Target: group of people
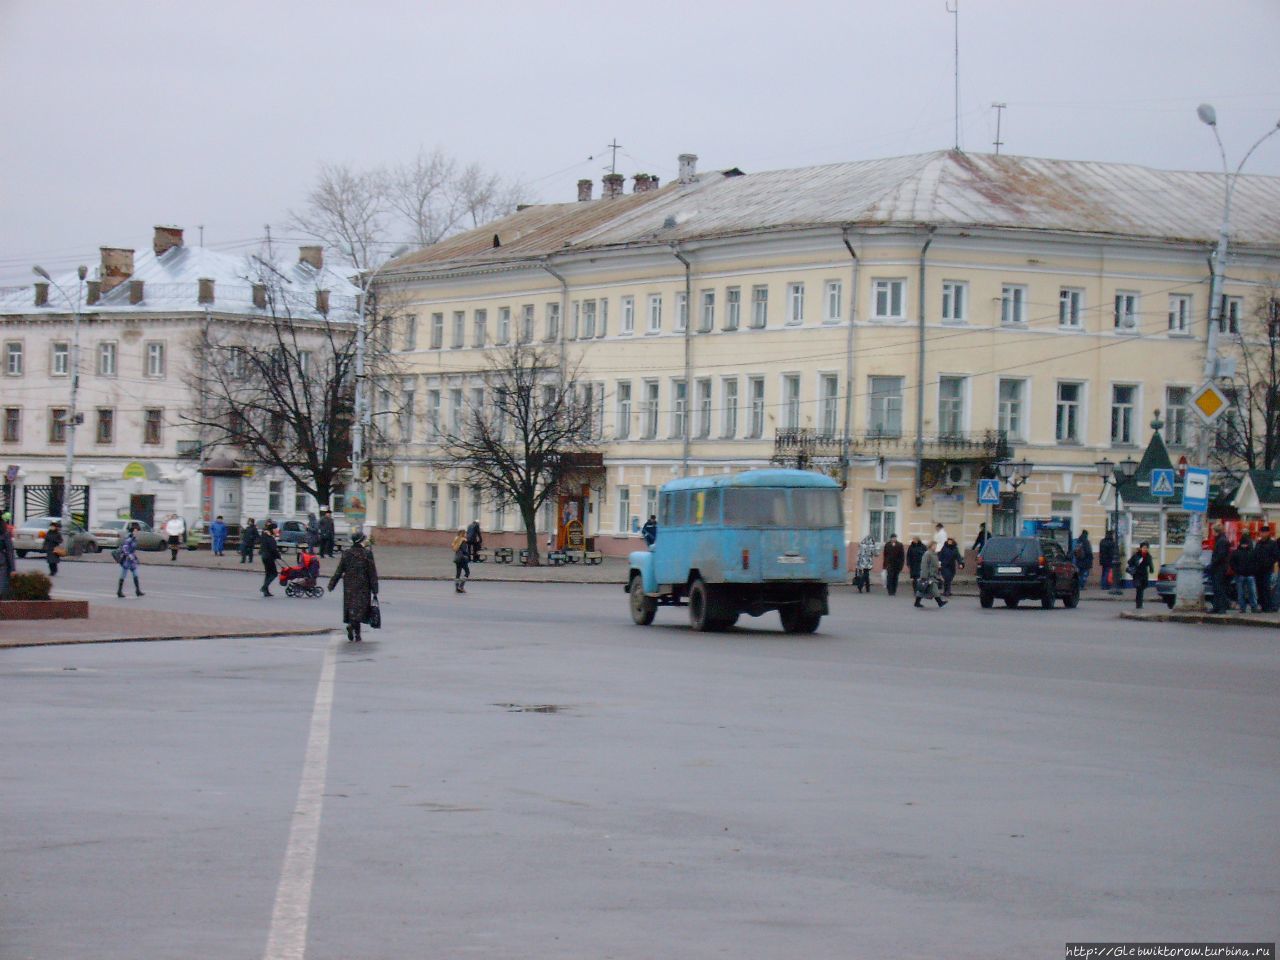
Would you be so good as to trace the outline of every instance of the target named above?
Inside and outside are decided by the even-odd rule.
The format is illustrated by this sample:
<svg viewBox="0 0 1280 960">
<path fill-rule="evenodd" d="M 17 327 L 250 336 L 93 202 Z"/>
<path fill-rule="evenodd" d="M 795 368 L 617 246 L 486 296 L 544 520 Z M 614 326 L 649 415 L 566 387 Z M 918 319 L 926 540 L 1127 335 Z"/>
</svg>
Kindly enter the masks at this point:
<svg viewBox="0 0 1280 960">
<path fill-rule="evenodd" d="M 925 599 L 933 599 L 939 607 L 945 606 L 951 596 L 952 584 L 959 570 L 964 568 L 964 557 L 955 539 L 948 534 L 943 523 L 938 523 L 927 547 L 920 536 L 913 536 L 910 544 L 904 546 L 895 533 L 891 533 L 882 549 L 872 535 L 865 536 L 860 542 L 854 568 L 853 584 L 860 593 L 871 591 L 871 572 L 878 555 L 882 560 L 886 592 L 891 596 L 896 595 L 902 571 L 908 569 L 915 598 L 914 607 L 922 607 Z M 986 538 L 984 523 L 974 548 L 979 551 Z"/>
<path fill-rule="evenodd" d="M 1214 527 L 1214 541 L 1210 564 L 1210 572 L 1213 588 L 1213 605 L 1211 612 L 1218 614 L 1225 613 L 1229 608 L 1233 596 L 1242 612 L 1280 612 L 1280 543 L 1268 527 L 1262 530 L 1256 543 L 1248 534 L 1242 535 L 1233 551 L 1224 526 L 1220 523 Z"/>
</svg>

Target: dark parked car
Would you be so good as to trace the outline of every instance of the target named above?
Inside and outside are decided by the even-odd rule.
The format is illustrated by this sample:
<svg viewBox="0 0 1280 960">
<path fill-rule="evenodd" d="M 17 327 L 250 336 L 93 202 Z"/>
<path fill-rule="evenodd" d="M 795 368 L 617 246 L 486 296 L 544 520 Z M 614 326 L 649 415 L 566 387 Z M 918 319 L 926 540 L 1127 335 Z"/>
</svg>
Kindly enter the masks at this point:
<svg viewBox="0 0 1280 960">
<path fill-rule="evenodd" d="M 1172 610 L 1176 604 L 1176 593 L 1177 575 L 1176 562 L 1164 563 L 1160 568 L 1155 585 L 1158 596 Z M 1209 571 L 1209 563 L 1212 555 L 1212 551 L 1204 550 L 1202 554 L 1202 577 L 1204 588 L 1205 607 L 1213 606 L 1214 591 L 1212 578 Z M 1229 596 L 1229 602 L 1235 597 Z"/>
<path fill-rule="evenodd" d="M 1051 609 L 1056 599 L 1061 598 L 1065 607 L 1073 608 L 1078 605 L 1080 592 L 1076 568 L 1068 555 L 1055 541 L 1033 537 L 992 537 L 985 544 L 978 563 L 977 578 L 981 607 L 990 608 L 997 596 L 1009 607 L 1016 607 L 1022 599 L 1039 600 L 1044 608 Z"/>
</svg>

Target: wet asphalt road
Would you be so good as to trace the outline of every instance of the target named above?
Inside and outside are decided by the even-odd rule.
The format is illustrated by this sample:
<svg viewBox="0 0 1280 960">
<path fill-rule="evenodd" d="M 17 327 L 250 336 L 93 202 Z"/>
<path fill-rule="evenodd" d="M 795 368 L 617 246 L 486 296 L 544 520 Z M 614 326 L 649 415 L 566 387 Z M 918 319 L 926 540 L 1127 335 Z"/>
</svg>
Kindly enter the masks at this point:
<svg viewBox="0 0 1280 960">
<path fill-rule="evenodd" d="M 1085 602 L 1077 611 L 984 610 L 963 597 L 944 610 L 911 610 L 909 599 L 841 592 L 817 636 L 785 637 L 774 614 L 720 635 L 690 633 L 681 610 L 660 610 L 653 628 L 632 627 L 620 587 L 478 583 L 462 598 L 446 583 L 386 583 L 382 603 L 388 627 L 357 647 L 326 636 L 20 649 L 0 653 L 0 958 L 284 957 L 280 943 L 300 936 L 307 960 L 366 958 L 749 958 L 1057 956 L 1066 940 L 1275 940 L 1280 938 L 1280 643 L 1273 631 L 1116 621 L 1116 605 Z M 259 600 L 240 577 L 152 566 L 136 613 L 163 608 L 294 623 L 333 623 L 337 600 Z M 66 564 L 58 580 L 63 596 L 103 592 L 95 566 Z M 301 919 L 282 908 L 306 895 Z M 324 690 L 333 702 L 317 727 Z"/>
</svg>

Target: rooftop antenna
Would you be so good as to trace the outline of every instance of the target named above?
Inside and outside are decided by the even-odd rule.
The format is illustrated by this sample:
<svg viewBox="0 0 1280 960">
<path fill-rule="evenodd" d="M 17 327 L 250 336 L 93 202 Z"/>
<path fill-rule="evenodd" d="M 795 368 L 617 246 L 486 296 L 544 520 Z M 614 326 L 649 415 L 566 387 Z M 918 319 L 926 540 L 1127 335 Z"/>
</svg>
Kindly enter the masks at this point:
<svg viewBox="0 0 1280 960">
<path fill-rule="evenodd" d="M 1007 108 L 1007 104 L 1002 102 L 994 102 L 990 105 L 997 111 L 997 126 L 994 144 L 995 150 L 995 154 L 999 155 L 1003 142 L 1000 138 L 1002 111 Z"/>
<path fill-rule="evenodd" d="M 620 149 L 622 145 L 616 144 L 616 135 L 610 144 L 606 145 L 611 151 L 610 175 L 616 173 L 616 157 L 618 149 Z"/>
<path fill-rule="evenodd" d="M 959 75 L 959 53 L 958 30 L 959 0 L 956 0 L 954 8 L 949 1 L 945 4 L 947 12 L 951 13 L 954 18 L 954 51 L 953 55 L 954 69 L 954 149 L 959 151 L 960 145 Z"/>
<path fill-rule="evenodd" d="M 202 249 L 204 245 L 204 227 L 203 223 L 198 225 L 199 233 L 199 244 Z"/>
</svg>

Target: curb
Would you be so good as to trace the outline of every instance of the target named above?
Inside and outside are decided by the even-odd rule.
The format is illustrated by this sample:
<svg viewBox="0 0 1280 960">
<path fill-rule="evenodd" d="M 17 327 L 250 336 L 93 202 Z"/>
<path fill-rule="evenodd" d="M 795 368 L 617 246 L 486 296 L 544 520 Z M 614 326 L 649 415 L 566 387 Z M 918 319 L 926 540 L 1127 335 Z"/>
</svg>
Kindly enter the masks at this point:
<svg viewBox="0 0 1280 960">
<path fill-rule="evenodd" d="M 187 634 L 177 635 L 124 637 L 86 638 L 64 638 L 60 639 L 0 641 L 0 649 L 69 645 L 175 641 L 189 641 L 210 639 L 265 638 L 289 636 L 305 636 L 330 634 L 335 632 L 334 628 L 316 628 L 310 629 L 268 630 L 247 632 Z"/>
<path fill-rule="evenodd" d="M 1231 626 L 1241 626 L 1276 629 L 1280 629 L 1280 621 L 1274 622 L 1255 619 L 1243 616 L 1237 616 L 1196 612 L 1182 613 L 1172 612 L 1144 615 L 1129 610 L 1119 613 L 1119 618 L 1143 622 L 1171 622 Z"/>
</svg>

